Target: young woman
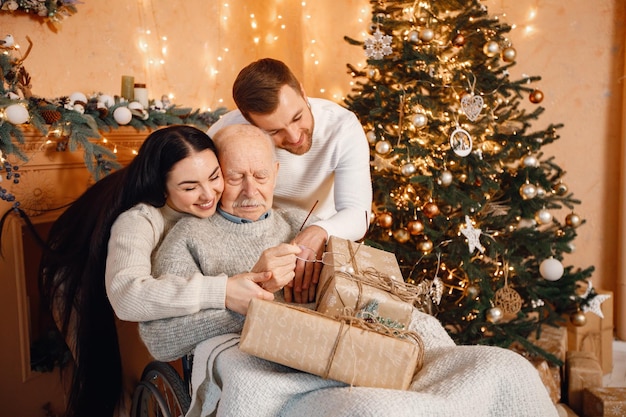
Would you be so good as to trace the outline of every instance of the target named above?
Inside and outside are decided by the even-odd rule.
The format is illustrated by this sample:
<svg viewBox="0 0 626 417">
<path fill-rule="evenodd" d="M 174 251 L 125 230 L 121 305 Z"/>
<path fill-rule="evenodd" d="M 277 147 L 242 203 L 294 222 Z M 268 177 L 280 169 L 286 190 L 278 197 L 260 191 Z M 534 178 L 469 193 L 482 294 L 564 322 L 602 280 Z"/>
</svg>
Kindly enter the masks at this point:
<svg viewBox="0 0 626 417">
<path fill-rule="evenodd" d="M 119 308 L 121 318 L 156 319 L 151 314 L 174 303 L 174 307 L 165 313 L 167 317 L 182 309 L 190 309 L 186 295 L 194 297 L 192 310 L 213 303 L 209 282 L 221 283 L 228 278 L 224 275 L 200 285 L 203 276 L 185 277 L 168 276 L 156 279 L 150 275 L 151 257 L 169 228 L 182 216 L 208 217 L 214 214 L 223 189 L 223 181 L 213 141 L 203 132 L 191 126 L 177 125 L 156 130 L 147 137 L 133 161 L 126 167 L 109 175 L 92 186 L 67 209 L 52 226 L 40 270 L 40 286 L 46 307 L 52 314 L 74 357 L 71 391 L 66 416 L 112 416 L 122 393 L 121 361 L 114 317 Z M 260 282 L 270 277 L 270 272 L 241 274 L 256 282 Z M 169 294 L 166 300 L 153 297 L 158 293 Z M 110 303 L 105 288 L 105 269 L 109 290 Z M 135 317 L 133 307 L 140 304 L 142 308 Z M 155 291 L 155 286 L 165 286 L 167 291 Z"/>
</svg>

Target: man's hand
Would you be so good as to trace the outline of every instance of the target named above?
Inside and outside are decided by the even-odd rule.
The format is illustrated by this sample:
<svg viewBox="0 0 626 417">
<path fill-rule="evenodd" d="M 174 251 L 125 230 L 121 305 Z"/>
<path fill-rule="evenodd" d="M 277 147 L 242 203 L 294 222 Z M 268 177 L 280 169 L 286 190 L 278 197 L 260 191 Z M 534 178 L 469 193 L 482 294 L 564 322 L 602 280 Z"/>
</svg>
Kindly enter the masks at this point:
<svg viewBox="0 0 626 417">
<path fill-rule="evenodd" d="M 262 288 L 261 285 L 269 280 L 273 275 L 269 272 L 260 272 L 258 273 L 245 273 L 236 275 L 228 278 L 226 289 L 226 298 L 225 302 L 226 308 L 243 315 L 247 314 L 248 305 L 251 299 L 256 298 L 271 301 L 274 299 L 274 294 Z"/>
<path fill-rule="evenodd" d="M 299 260 L 296 263 L 295 276 L 292 286 L 288 286 L 284 288 L 285 301 L 289 302 L 306 303 L 315 301 L 316 287 L 322 267 L 322 262 L 313 262 L 316 260 L 321 260 L 328 237 L 326 231 L 322 228 L 318 226 L 309 226 L 298 234 L 295 238 L 293 242 L 303 248 L 302 252 L 298 255 Z M 306 259 L 307 261 L 301 260 Z"/>
<path fill-rule="evenodd" d="M 271 271 L 272 277 L 261 285 L 264 289 L 273 293 L 279 290 L 292 281 L 295 276 L 296 257 L 301 250 L 297 245 L 284 243 L 265 250 L 261 255 L 259 259 L 250 272 Z"/>
</svg>

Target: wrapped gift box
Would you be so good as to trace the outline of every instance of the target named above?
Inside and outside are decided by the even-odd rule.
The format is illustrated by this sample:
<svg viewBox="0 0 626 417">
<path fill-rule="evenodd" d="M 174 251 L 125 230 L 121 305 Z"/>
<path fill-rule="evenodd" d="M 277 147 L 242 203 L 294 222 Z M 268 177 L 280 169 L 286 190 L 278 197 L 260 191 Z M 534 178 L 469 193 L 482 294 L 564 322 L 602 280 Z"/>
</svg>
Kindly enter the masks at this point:
<svg viewBox="0 0 626 417">
<path fill-rule="evenodd" d="M 566 327 L 557 327 L 546 325 L 542 325 L 540 334 L 538 338 L 534 331 L 528 338 L 530 342 L 547 352 L 553 355 L 562 362 L 565 363 L 566 359 L 566 353 L 568 350 L 568 331 Z"/>
<path fill-rule="evenodd" d="M 622 417 L 626 416 L 626 387 L 600 387 L 598 388 L 589 388 L 584 390 L 583 395 L 583 415 L 586 417 Z"/>
<path fill-rule="evenodd" d="M 597 294 L 606 294 L 611 295 L 600 306 L 604 318 L 599 317 L 596 313 L 590 312 L 585 312 L 586 324 L 579 327 L 568 323 L 568 350 L 573 351 L 585 351 L 594 353 L 599 360 L 604 373 L 607 374 L 612 371 L 613 363 L 613 297 L 612 292 L 598 290 Z"/>
<path fill-rule="evenodd" d="M 568 351 L 566 358 L 566 367 L 565 377 L 567 386 L 568 404 L 576 413 L 581 414 L 583 402 L 583 391 L 587 388 L 603 387 L 603 373 L 600 364 L 594 354 L 590 352 L 578 351 Z"/>
<path fill-rule="evenodd" d="M 347 240 L 331 236 L 327 245 L 324 265 L 321 273 L 316 296 L 316 310 L 329 316 L 352 314 L 367 308 L 375 308 L 375 314 L 383 323 L 400 328 L 408 328 L 411 318 L 413 303 L 423 291 L 419 287 L 404 283 L 395 254 Z"/>
<path fill-rule="evenodd" d="M 545 359 L 533 359 L 531 362 L 537 370 L 544 385 L 548 391 L 551 399 L 556 405 L 561 399 L 561 380 L 559 367 L 549 364 Z"/>
<path fill-rule="evenodd" d="M 239 347 L 243 351 L 252 355 L 303 371 L 344 382 L 351 385 L 405 390 L 409 387 L 416 372 L 421 369 L 423 357 L 423 346 L 418 336 L 413 333 L 414 338 L 398 338 L 334 319 L 312 310 L 307 310 L 297 306 L 253 299 L 249 305 Z"/>
</svg>

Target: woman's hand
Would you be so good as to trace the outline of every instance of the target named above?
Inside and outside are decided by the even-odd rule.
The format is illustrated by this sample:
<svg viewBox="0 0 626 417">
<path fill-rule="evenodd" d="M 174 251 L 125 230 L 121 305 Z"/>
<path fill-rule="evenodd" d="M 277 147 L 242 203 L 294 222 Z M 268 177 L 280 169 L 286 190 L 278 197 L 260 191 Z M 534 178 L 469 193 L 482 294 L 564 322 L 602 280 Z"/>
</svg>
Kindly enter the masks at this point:
<svg viewBox="0 0 626 417">
<path fill-rule="evenodd" d="M 262 288 L 262 285 L 272 278 L 272 272 L 250 272 L 236 275 L 228 278 L 226 286 L 226 297 L 225 304 L 226 308 L 243 315 L 247 314 L 248 305 L 251 299 L 256 298 L 271 301 L 274 299 L 273 293 Z"/>
<path fill-rule="evenodd" d="M 302 249 L 296 245 L 284 243 L 265 250 L 261 255 L 259 259 L 252 269 L 252 272 L 270 271 L 272 275 L 270 279 L 261 284 L 263 288 L 271 292 L 275 292 L 281 289 L 293 280 L 295 274 L 296 260 L 296 256 Z"/>
</svg>

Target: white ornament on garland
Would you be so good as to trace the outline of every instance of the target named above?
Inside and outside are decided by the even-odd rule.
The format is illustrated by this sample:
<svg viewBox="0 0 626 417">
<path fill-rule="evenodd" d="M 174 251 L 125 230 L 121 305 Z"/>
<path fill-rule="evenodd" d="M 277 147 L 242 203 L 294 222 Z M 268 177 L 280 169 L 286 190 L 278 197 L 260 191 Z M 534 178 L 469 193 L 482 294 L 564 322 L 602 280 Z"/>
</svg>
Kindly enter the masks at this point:
<svg viewBox="0 0 626 417">
<path fill-rule="evenodd" d="M 471 136 L 468 132 L 457 125 L 456 129 L 451 133 L 450 138 L 450 145 L 455 154 L 459 156 L 464 157 L 470 154 L 472 150 L 472 140 Z"/>
<path fill-rule="evenodd" d="M 589 303 L 581 308 L 585 312 L 592 312 L 597 315 L 601 318 L 604 318 L 603 314 L 601 310 L 601 304 L 609 298 L 610 298 L 610 294 L 597 294 L 588 302 Z"/>
<path fill-rule="evenodd" d="M 24 105 L 20 104 L 11 104 L 5 108 L 4 113 L 7 120 L 11 123 L 15 125 L 26 123 L 30 118 L 28 110 Z"/>
<path fill-rule="evenodd" d="M 479 240 L 481 233 L 481 229 L 476 229 L 473 225 L 470 218 L 466 214 L 465 219 L 465 227 L 461 229 L 461 233 L 468 239 L 469 253 L 473 253 L 476 248 L 482 253 L 486 250 L 481 244 Z"/>
<path fill-rule="evenodd" d="M 122 106 L 117 108 L 116 108 L 113 113 L 113 117 L 117 123 L 121 125 L 125 125 L 129 123 L 132 119 L 132 115 L 131 110 L 126 107 Z"/>
<path fill-rule="evenodd" d="M 393 52 L 391 47 L 392 37 L 393 36 L 385 35 L 377 28 L 373 35 L 373 38 L 369 38 L 365 40 L 365 44 L 366 48 L 365 53 L 367 57 L 372 59 L 379 60 L 385 58 L 383 57 L 390 54 Z"/>
</svg>

